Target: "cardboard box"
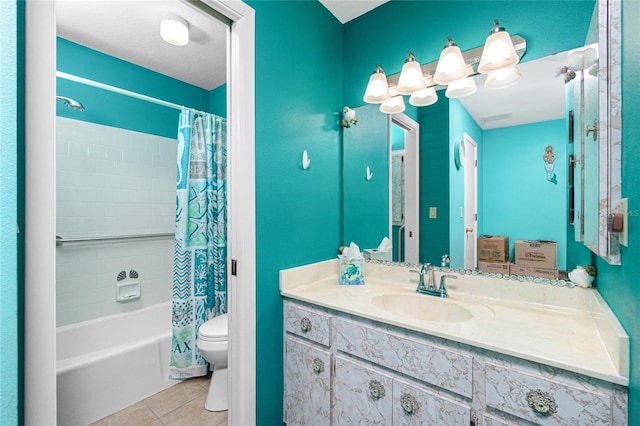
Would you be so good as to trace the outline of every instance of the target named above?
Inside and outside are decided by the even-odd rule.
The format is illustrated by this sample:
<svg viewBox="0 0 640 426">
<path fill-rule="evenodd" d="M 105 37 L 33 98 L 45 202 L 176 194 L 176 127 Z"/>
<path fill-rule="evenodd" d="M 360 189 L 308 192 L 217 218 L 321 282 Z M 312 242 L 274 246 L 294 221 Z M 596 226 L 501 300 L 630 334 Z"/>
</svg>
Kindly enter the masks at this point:
<svg viewBox="0 0 640 426">
<path fill-rule="evenodd" d="M 511 264 L 507 262 L 503 263 L 494 262 L 478 261 L 478 265 L 477 270 L 479 271 L 493 273 L 500 273 L 506 275 L 510 275 L 510 270 L 509 265 Z"/>
<path fill-rule="evenodd" d="M 553 241 L 531 240 L 517 240 L 515 243 L 515 260 L 515 264 L 523 266 L 533 266 L 550 269 L 557 268 L 557 244 Z"/>
<path fill-rule="evenodd" d="M 509 262 L 509 238 L 505 236 L 485 236 L 478 237 L 477 244 L 477 255 L 479 261 L 487 261 L 501 263 Z"/>
<path fill-rule="evenodd" d="M 559 272 L 557 268 L 543 268 L 535 266 L 524 266 L 519 264 L 515 264 L 511 263 L 510 266 L 510 275 L 518 275 L 536 277 L 551 279 L 559 279 Z"/>
</svg>

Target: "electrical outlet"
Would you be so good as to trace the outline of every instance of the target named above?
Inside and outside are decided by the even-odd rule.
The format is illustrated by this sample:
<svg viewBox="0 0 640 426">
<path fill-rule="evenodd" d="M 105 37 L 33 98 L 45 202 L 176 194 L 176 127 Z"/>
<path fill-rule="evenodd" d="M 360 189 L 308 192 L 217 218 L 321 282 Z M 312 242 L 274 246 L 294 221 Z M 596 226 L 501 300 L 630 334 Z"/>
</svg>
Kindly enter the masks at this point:
<svg viewBox="0 0 640 426">
<path fill-rule="evenodd" d="M 437 217 L 437 207 L 429 207 L 429 218 L 432 219 L 436 219 Z"/>
</svg>

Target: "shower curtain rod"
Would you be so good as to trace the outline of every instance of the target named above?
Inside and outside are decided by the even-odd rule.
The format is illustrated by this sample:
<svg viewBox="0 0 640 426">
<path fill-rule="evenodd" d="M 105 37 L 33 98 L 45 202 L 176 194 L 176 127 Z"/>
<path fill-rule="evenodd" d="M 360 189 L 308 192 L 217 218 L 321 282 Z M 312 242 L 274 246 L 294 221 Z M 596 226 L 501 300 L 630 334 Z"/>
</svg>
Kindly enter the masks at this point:
<svg viewBox="0 0 640 426">
<path fill-rule="evenodd" d="M 124 89 L 81 77 L 59 71 L 55 71 L 57 77 L 72 81 L 98 88 L 116 93 L 138 99 L 157 104 L 163 106 L 179 110 L 186 109 L 199 114 L 211 114 L 211 113 L 184 106 L 159 99 Z"/>
</svg>

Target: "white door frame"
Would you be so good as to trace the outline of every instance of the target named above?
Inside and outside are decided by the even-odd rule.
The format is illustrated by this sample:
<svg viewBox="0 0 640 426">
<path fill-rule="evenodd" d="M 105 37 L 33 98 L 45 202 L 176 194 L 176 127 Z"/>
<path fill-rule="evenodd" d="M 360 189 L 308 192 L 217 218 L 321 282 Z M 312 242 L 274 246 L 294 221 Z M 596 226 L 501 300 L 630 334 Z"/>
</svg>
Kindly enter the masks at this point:
<svg viewBox="0 0 640 426">
<path fill-rule="evenodd" d="M 55 127 L 56 1 L 26 1 L 25 7 L 25 251 L 24 412 L 26 425 L 55 425 L 57 420 L 56 397 L 56 336 L 55 181 Z M 239 0 L 201 0 L 232 20 L 228 66 L 229 172 L 229 259 L 237 259 L 237 276 L 228 275 L 229 321 L 229 424 L 254 424 L 256 420 L 255 383 L 256 286 L 255 223 L 255 90 L 254 86 L 255 62 L 255 11 Z"/>
<path fill-rule="evenodd" d="M 477 159 L 477 144 L 466 132 L 461 143 L 460 151 L 464 156 L 463 162 L 464 172 L 464 237 L 464 269 L 475 269 L 477 266 L 477 238 L 478 210 L 477 206 L 478 194 Z"/>
<path fill-rule="evenodd" d="M 404 113 L 390 115 L 388 144 L 389 156 L 389 235 L 392 240 L 392 194 L 391 171 L 391 125 L 395 124 L 404 131 L 405 137 L 405 198 L 404 221 L 405 225 L 404 234 L 404 262 L 419 264 L 420 232 L 419 226 L 420 208 L 419 140 L 419 124 Z"/>
</svg>

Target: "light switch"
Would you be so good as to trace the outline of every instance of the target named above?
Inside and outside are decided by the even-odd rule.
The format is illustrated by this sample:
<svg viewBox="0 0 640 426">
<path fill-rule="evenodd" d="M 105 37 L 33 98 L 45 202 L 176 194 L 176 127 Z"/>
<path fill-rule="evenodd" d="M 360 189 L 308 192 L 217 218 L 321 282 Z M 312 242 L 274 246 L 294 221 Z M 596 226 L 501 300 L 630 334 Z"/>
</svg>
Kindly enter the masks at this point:
<svg viewBox="0 0 640 426">
<path fill-rule="evenodd" d="M 430 207 L 429 210 L 429 218 L 432 219 L 436 219 L 437 217 L 437 207 Z"/>
</svg>

